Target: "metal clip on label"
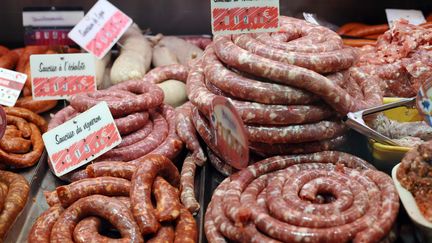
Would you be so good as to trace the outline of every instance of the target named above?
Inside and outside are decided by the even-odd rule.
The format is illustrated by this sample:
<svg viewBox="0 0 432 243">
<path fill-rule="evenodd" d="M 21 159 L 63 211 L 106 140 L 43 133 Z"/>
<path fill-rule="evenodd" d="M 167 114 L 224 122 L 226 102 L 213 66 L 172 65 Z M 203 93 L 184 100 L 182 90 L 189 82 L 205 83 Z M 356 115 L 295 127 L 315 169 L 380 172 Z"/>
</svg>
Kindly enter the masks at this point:
<svg viewBox="0 0 432 243">
<path fill-rule="evenodd" d="M 350 112 L 344 117 L 344 121 L 346 125 L 369 138 L 376 140 L 378 142 L 390 145 L 397 146 L 401 146 L 391 139 L 372 129 L 367 125 L 363 119 L 363 117 L 369 115 L 391 109 L 402 106 L 407 106 L 414 103 L 415 104 L 416 97 L 412 98 L 404 98 L 398 101 L 386 104 L 371 108 L 355 112 Z"/>
</svg>

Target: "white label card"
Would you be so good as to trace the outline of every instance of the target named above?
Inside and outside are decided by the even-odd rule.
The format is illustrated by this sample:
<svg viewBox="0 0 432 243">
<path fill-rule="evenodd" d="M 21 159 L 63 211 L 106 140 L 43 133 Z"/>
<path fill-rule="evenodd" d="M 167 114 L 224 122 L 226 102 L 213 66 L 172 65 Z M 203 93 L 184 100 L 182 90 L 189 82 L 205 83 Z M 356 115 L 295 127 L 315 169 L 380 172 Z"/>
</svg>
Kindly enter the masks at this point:
<svg viewBox="0 0 432 243">
<path fill-rule="evenodd" d="M 418 10 L 414 10 L 396 9 L 385 9 L 385 10 L 387 17 L 388 22 L 390 27 L 392 27 L 394 22 L 400 19 L 406 19 L 411 24 L 418 25 L 426 22 L 426 20 L 422 12 Z"/>
<path fill-rule="evenodd" d="M 77 53 L 75 54 L 54 54 L 32 55 L 30 57 L 30 64 L 32 79 L 32 89 L 33 99 L 38 100 L 50 100 L 67 99 L 75 94 L 86 92 L 91 92 L 96 90 L 95 70 L 95 59 L 90 53 Z"/>
<path fill-rule="evenodd" d="M 3 68 L 0 68 L 0 105 L 10 106 L 14 106 L 25 83 L 28 75 Z"/>
<path fill-rule="evenodd" d="M 119 39 L 132 23 L 132 19 L 126 15 L 106 0 L 99 0 L 89 11 L 81 21 L 69 32 L 68 36 L 80 46 L 100 59 L 104 57 L 105 55 Z"/>
<path fill-rule="evenodd" d="M 108 106 L 106 102 L 100 102 L 97 105 L 57 127 L 43 134 L 43 138 L 50 160 L 50 165 L 53 170 L 55 175 L 59 177 L 79 167 L 88 163 L 121 143 L 121 137 L 116 126 Z"/>
</svg>

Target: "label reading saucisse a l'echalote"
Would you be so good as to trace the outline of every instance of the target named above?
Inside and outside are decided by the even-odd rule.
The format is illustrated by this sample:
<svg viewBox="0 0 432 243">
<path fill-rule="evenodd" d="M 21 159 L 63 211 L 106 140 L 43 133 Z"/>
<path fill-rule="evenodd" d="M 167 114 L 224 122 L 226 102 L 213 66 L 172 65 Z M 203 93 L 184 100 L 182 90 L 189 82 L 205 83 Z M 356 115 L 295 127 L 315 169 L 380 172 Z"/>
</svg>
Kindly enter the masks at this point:
<svg viewBox="0 0 432 243">
<path fill-rule="evenodd" d="M 94 91 L 96 90 L 95 69 L 95 61 L 92 55 L 87 53 L 79 53 L 75 54 L 55 54 L 33 55 L 30 56 L 30 63 L 32 79 L 32 89 L 33 99 L 38 100 L 50 100 L 67 99 L 75 94 Z"/>
<path fill-rule="evenodd" d="M 129 27 L 132 23 L 132 19 L 106 0 L 99 0 L 89 11 L 81 21 L 69 32 L 68 36 L 80 46 L 100 59 L 104 57 L 106 54 L 119 39 Z"/>
<path fill-rule="evenodd" d="M 10 106 L 14 106 L 25 83 L 27 78 L 26 74 L 21 73 L 6 69 L 0 68 L 0 105 Z"/>
<path fill-rule="evenodd" d="M 220 156 L 233 167 L 240 169 L 247 167 L 249 160 L 249 147 L 247 134 L 242 120 L 235 108 L 227 98 L 220 96 L 216 96 L 212 102 L 211 113 L 210 115 L 213 132 L 214 141 L 218 150 Z"/>
<path fill-rule="evenodd" d="M 90 162 L 121 143 L 121 137 L 116 126 L 108 106 L 106 102 L 101 102 L 85 112 L 43 134 L 43 139 L 50 159 L 51 167 L 56 176 L 61 176 L 77 168 Z"/>
<path fill-rule="evenodd" d="M 245 33 L 268 32 L 273 32 L 279 30 L 279 0 L 241 0 L 237 1 L 229 0 L 211 0 L 211 16 L 212 32 L 214 35 L 219 34 L 234 34 Z"/>
</svg>

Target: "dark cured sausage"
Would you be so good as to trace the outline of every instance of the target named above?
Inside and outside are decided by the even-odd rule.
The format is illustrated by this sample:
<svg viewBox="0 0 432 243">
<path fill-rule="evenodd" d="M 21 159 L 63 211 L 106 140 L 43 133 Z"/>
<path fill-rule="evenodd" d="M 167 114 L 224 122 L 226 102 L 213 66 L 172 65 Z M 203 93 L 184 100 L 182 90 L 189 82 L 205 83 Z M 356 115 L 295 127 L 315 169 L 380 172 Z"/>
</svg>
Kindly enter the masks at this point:
<svg viewBox="0 0 432 243">
<path fill-rule="evenodd" d="M 148 155 L 140 159 L 142 162 L 135 173 L 132 178 L 132 186 L 130 194 L 132 208 L 132 212 L 142 234 L 156 233 L 160 226 L 155 214 L 152 204 L 151 197 L 151 187 L 157 175 L 162 176 L 169 181 L 171 185 L 178 187 L 179 183 L 179 174 L 177 169 L 169 159 L 159 155 Z"/>
<path fill-rule="evenodd" d="M 49 243 L 50 241 L 50 237 L 51 231 L 53 226 L 64 210 L 60 205 L 56 205 L 51 207 L 37 218 L 30 231 L 28 238 L 28 242 L 31 243 Z"/>
<path fill-rule="evenodd" d="M 87 216 L 95 215 L 108 220 L 120 233 L 123 239 L 127 240 L 127 242 L 133 242 L 140 243 L 144 242 L 138 227 L 135 222 L 128 208 L 124 204 L 117 200 L 109 197 L 98 195 L 91 195 L 93 196 L 86 197 L 79 200 L 70 206 L 60 217 L 54 225 L 51 234 L 51 243 L 59 242 L 57 243 L 73 242 L 73 231 L 76 225 L 79 221 Z"/>
<path fill-rule="evenodd" d="M 4 200 L 4 204 L 3 209 L 0 213 L 0 241 L 3 240 L 6 234 L 13 224 L 13 223 L 26 204 L 28 198 L 29 192 L 29 184 L 23 176 L 10 172 L 0 170 L 0 183 L 2 183 L 8 187 L 7 194 L 6 198 Z"/>
<path fill-rule="evenodd" d="M 48 123 L 40 116 L 33 112 L 29 110 L 24 108 L 14 107 L 4 107 L 6 114 L 23 118 L 29 122 L 33 123 L 39 128 L 42 133 L 46 132 L 48 127 Z"/>
</svg>

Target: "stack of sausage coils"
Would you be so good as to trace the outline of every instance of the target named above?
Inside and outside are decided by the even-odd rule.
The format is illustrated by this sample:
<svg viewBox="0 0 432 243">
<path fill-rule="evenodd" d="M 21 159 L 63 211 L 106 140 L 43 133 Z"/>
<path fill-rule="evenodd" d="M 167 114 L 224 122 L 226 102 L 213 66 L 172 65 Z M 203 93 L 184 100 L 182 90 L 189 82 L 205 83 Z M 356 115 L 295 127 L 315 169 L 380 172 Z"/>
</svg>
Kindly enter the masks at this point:
<svg viewBox="0 0 432 243">
<path fill-rule="evenodd" d="M 277 33 L 247 34 L 228 36 L 216 36 L 212 45 L 207 47 L 203 57 L 193 64 L 188 77 L 187 86 L 188 96 L 197 111 L 193 112 L 193 120 L 196 128 L 216 156 L 221 157 L 213 147 L 211 134 L 205 132 L 210 130 L 207 120 L 210 112 L 211 102 L 216 95 L 221 95 L 229 98 L 246 125 L 246 129 L 252 151 L 263 156 L 282 154 L 292 154 L 316 152 L 336 148 L 345 141 L 346 128 L 340 120 L 340 115 L 381 104 L 382 98 L 380 88 L 372 76 L 364 72 L 361 68 L 353 67 L 358 53 L 352 48 L 343 46 L 341 38 L 335 33 L 324 27 L 313 25 L 301 20 L 287 17 L 280 17 L 281 31 Z"/>
<path fill-rule="evenodd" d="M 320 242 L 379 242 L 387 239 L 397 216 L 399 208 L 399 199 L 391 178 L 387 175 L 374 169 L 370 164 L 354 156 L 339 152 L 328 151 L 305 155 L 272 157 L 256 163 L 226 179 L 218 186 L 213 195 L 205 216 L 205 233 L 209 242 Z"/>
<path fill-rule="evenodd" d="M 121 242 L 150 242 L 197 242 L 197 230 L 196 223 L 192 215 L 180 202 L 178 187 L 180 178 L 178 170 L 170 160 L 160 155 L 148 155 L 133 162 L 103 162 L 89 165 L 86 169 L 89 178 L 79 180 L 67 185 L 58 187 L 55 191 L 45 193 L 50 208 L 37 219 L 29 234 L 28 242 L 107 242 L 116 240 L 105 235 L 113 227 L 120 236 Z M 152 196 L 154 197 L 156 207 L 153 206 Z"/>
<path fill-rule="evenodd" d="M 57 113 L 50 122 L 49 130 L 61 124 L 79 114 L 85 111 L 102 101 L 106 101 L 115 120 L 116 125 L 122 137 L 122 143 L 101 156 L 96 160 L 129 161 L 137 159 L 149 153 L 162 155 L 170 159 L 174 159 L 183 148 L 183 143 L 177 135 L 176 130 L 176 114 L 174 108 L 163 103 L 164 95 L 162 90 L 155 84 L 168 79 L 186 80 L 188 69 L 181 65 L 173 65 L 154 69 L 145 76 L 143 80 L 129 80 L 113 86 L 106 90 L 80 94 L 73 96 L 70 100 L 70 105 Z M 72 176 L 71 180 L 82 178 L 86 174 L 75 172 Z"/>
</svg>

